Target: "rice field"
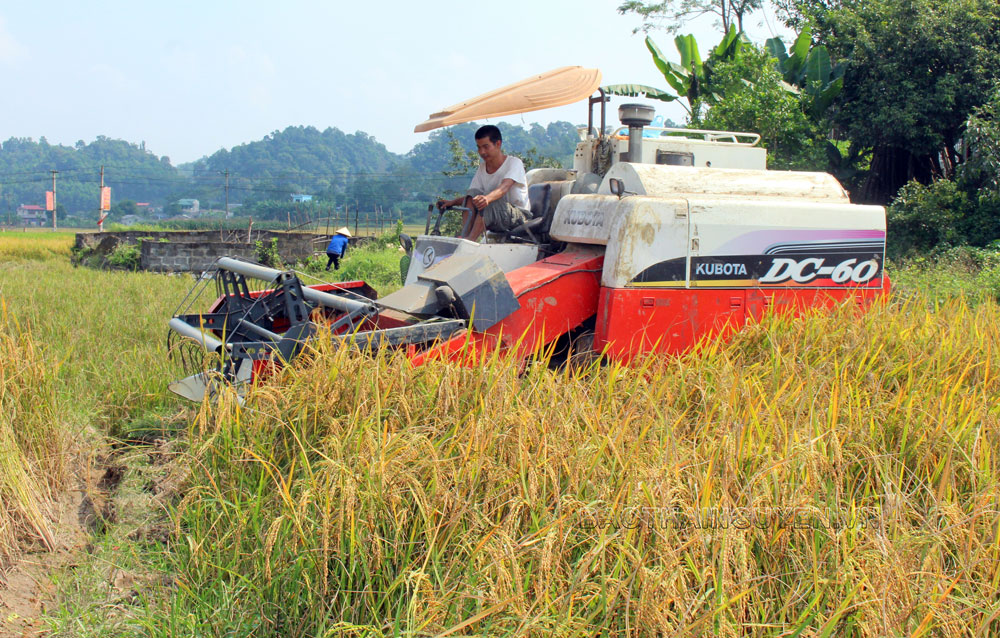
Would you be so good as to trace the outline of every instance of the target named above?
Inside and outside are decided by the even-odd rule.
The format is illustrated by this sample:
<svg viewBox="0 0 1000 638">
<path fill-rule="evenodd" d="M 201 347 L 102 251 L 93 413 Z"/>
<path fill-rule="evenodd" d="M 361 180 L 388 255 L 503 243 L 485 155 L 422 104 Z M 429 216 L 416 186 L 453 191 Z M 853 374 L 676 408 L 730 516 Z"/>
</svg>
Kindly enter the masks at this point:
<svg viewBox="0 0 1000 638">
<path fill-rule="evenodd" d="M 56 546 L 51 526 L 53 493 L 62 487 L 65 475 L 66 434 L 55 420 L 55 374 L 35 343 L 10 316 L 4 302 L 0 299 L 0 566 L 9 564 L 23 547 L 39 546 L 51 550 Z"/>
<path fill-rule="evenodd" d="M 859 320 L 850 311 L 799 321 L 774 320 L 746 331 L 730 344 L 681 360 L 650 359 L 640 365 L 572 376 L 535 366 L 522 376 L 511 362 L 496 361 L 475 370 L 433 365 L 414 370 L 391 356 L 365 360 L 321 346 L 309 360 L 258 392 L 247 410 L 230 401 L 204 407 L 192 429 L 194 470 L 191 489 L 178 507 L 177 594 L 166 607 L 157 634 L 388 635 L 994 635 L 997 631 L 1000 554 L 997 511 L 998 370 L 997 306 L 956 300 L 930 310 L 916 303 L 879 309 Z"/>
<path fill-rule="evenodd" d="M 176 377 L 163 352 L 165 323 L 190 278 L 74 270 L 58 247 L 13 246 L 0 234 L 0 296 L 8 310 L 0 319 L 0 446 L 14 434 L 15 465 L 0 464 L 0 552 L 43 542 L 46 503 L 65 475 L 65 441 L 89 428 L 118 440 L 151 414 L 182 421 L 183 452 L 172 460 L 183 479 L 168 507 L 169 533 L 160 543 L 113 546 L 169 575 L 170 587 L 142 588 L 130 603 L 90 605 L 88 613 L 117 616 L 92 635 L 415 636 L 887 636 L 975 636 L 1000 634 L 999 406 L 1000 308 L 978 273 L 954 271 L 944 289 L 934 268 L 899 268 L 895 301 L 858 318 L 850 309 L 796 320 L 771 318 L 697 354 L 572 372 L 496 359 L 474 369 L 436 363 L 415 369 L 387 353 L 366 359 L 323 340 L 240 406 L 230 397 L 188 409 L 167 396 L 165 382 Z M 84 603 L 65 593 L 60 633 L 88 635 L 85 624 L 68 622 Z M 17 493 L 34 495 L 32 507 L 8 496 L 10 477 L 31 475 Z M 64 574 L 63 592 L 80 591 L 80 580 Z"/>
<path fill-rule="evenodd" d="M 177 411 L 178 404 L 164 393 L 160 380 L 170 369 L 166 359 L 162 313 L 169 313 L 189 282 L 175 277 L 104 272 L 74 268 L 69 261 L 73 233 L 0 233 L 0 497 L 0 574 L 22 551 L 52 547 L 54 515 L 53 499 L 69 480 L 72 460 L 102 442 L 102 436 L 122 436 L 133 419 L 153 413 Z"/>
</svg>

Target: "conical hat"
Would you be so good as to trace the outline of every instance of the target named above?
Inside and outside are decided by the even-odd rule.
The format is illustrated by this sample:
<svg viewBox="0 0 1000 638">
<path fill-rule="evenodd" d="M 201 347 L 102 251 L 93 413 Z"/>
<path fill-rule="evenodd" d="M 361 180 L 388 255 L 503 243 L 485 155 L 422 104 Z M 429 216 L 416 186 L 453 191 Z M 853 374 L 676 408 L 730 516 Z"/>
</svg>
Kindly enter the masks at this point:
<svg viewBox="0 0 1000 638">
<path fill-rule="evenodd" d="M 335 230 L 336 234 L 340 234 L 345 236 L 348 237 L 352 237 L 352 235 L 348 228 L 345 226 L 346 227 L 342 227 L 336 231 Z"/>
</svg>

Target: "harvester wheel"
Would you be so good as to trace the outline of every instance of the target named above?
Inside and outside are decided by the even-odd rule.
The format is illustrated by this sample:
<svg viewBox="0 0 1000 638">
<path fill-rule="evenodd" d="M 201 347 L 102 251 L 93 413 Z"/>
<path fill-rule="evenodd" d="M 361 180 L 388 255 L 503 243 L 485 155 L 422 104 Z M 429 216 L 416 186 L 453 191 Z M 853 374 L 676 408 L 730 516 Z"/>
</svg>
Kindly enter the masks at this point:
<svg viewBox="0 0 1000 638">
<path fill-rule="evenodd" d="M 600 359 L 600 355 L 594 349 L 595 331 L 589 330 L 576 335 L 571 341 L 566 360 L 566 365 L 570 370 L 575 372 L 582 371 L 590 367 Z"/>
</svg>

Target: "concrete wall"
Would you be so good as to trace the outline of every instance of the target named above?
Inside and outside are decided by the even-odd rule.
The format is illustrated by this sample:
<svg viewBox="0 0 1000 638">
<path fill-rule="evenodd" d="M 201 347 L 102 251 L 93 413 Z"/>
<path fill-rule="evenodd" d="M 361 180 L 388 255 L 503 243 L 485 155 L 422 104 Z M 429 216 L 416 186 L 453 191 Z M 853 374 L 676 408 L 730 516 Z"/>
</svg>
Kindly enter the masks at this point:
<svg viewBox="0 0 1000 638">
<path fill-rule="evenodd" d="M 287 250 L 293 256 L 299 256 L 303 254 L 311 254 L 313 247 L 312 240 L 325 237 L 309 232 L 253 231 L 248 239 L 246 230 L 226 231 L 120 231 L 100 233 L 77 233 L 75 244 L 77 249 L 93 248 L 108 237 L 114 237 L 119 242 L 135 244 L 143 239 L 162 240 L 181 243 L 247 243 L 252 246 L 257 241 L 269 242 L 271 238 L 278 238 L 279 253 L 285 256 L 283 251 Z M 316 241 L 317 250 L 323 250 L 325 246 Z"/>
<path fill-rule="evenodd" d="M 175 272 L 188 271 L 199 272 L 209 269 L 217 258 L 224 256 L 255 260 L 255 246 L 244 243 L 230 242 L 189 243 L 145 241 L 141 243 L 140 270 L 159 272 Z"/>
<path fill-rule="evenodd" d="M 256 240 L 269 245 L 272 238 L 276 238 L 278 254 L 284 262 L 291 263 L 325 251 L 329 236 L 305 232 L 254 231 L 248 244 L 246 231 L 118 231 L 102 233 L 77 233 L 75 246 L 79 249 L 94 249 L 100 245 L 103 252 L 110 252 L 117 243 L 140 244 L 140 269 L 157 272 L 203 271 L 209 268 L 217 258 L 227 256 L 256 261 Z M 363 245 L 375 238 L 369 237 L 351 238 L 351 246 Z"/>
<path fill-rule="evenodd" d="M 322 252 L 325 248 L 327 237 L 305 232 L 254 231 L 248 244 L 246 231 L 121 231 L 102 233 L 77 233 L 75 246 L 80 249 L 92 249 L 102 244 L 102 249 L 109 250 L 117 243 L 133 244 L 140 243 L 140 269 L 160 272 L 173 271 L 201 271 L 207 269 L 218 257 L 229 256 L 256 260 L 256 240 L 269 245 L 272 238 L 277 238 L 277 250 L 282 260 L 289 263 L 309 257 L 316 251 Z"/>
</svg>

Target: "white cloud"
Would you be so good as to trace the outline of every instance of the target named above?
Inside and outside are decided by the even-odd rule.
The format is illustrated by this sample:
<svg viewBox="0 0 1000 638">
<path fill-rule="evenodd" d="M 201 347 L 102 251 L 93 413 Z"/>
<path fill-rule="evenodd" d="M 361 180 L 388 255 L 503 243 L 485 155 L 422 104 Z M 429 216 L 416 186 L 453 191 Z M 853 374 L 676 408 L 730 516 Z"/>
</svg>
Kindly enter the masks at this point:
<svg viewBox="0 0 1000 638">
<path fill-rule="evenodd" d="M 11 65 L 21 60 L 27 56 L 27 49 L 22 45 L 7 31 L 4 19 L 0 15 L 0 64 L 5 65 Z"/>
</svg>

